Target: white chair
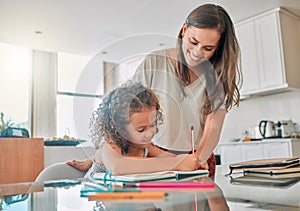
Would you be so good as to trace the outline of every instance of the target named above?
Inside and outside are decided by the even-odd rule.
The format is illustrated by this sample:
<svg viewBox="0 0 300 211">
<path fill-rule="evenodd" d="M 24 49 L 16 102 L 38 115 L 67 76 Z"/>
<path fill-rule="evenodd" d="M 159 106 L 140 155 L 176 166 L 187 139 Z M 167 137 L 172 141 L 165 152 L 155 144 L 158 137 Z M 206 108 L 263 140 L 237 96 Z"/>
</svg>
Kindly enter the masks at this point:
<svg viewBox="0 0 300 211">
<path fill-rule="evenodd" d="M 56 163 L 47 167 L 42 171 L 40 173 L 36 179 L 35 182 L 43 183 L 45 181 L 52 180 L 69 179 L 73 179 L 82 178 L 85 176 L 86 172 L 81 171 L 75 168 L 64 163 Z"/>
</svg>

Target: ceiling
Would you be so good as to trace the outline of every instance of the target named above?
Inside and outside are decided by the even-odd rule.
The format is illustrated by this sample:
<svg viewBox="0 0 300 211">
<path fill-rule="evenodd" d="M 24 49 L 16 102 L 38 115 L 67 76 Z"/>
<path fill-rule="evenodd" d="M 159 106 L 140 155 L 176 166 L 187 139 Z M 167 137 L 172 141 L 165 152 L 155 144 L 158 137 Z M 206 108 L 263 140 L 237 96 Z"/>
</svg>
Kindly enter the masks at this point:
<svg viewBox="0 0 300 211">
<path fill-rule="evenodd" d="M 4 0 L 0 0 L 0 42 L 18 45 L 44 51 L 57 52 L 62 52 L 81 55 L 89 57 L 99 55 L 109 61 L 118 61 L 136 54 L 146 53 L 151 50 L 174 46 L 175 38 L 184 20 L 190 11 L 197 6 L 208 2 L 203 0 L 91 0 Z M 228 11 L 234 22 L 275 7 L 282 6 L 294 13 L 300 16 L 300 0 L 211 0 L 209 2 L 221 5 Z"/>
</svg>

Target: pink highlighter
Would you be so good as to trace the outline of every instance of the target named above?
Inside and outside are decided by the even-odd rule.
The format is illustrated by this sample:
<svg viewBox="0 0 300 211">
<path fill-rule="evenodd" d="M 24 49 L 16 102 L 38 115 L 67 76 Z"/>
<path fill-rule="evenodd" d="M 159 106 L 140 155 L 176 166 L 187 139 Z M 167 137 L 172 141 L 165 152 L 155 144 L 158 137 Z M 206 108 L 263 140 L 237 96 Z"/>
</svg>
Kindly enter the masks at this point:
<svg viewBox="0 0 300 211">
<path fill-rule="evenodd" d="M 142 183 L 126 183 L 122 186 L 131 187 L 150 188 L 212 188 L 214 187 L 214 183 L 212 182 L 144 182 Z"/>
</svg>

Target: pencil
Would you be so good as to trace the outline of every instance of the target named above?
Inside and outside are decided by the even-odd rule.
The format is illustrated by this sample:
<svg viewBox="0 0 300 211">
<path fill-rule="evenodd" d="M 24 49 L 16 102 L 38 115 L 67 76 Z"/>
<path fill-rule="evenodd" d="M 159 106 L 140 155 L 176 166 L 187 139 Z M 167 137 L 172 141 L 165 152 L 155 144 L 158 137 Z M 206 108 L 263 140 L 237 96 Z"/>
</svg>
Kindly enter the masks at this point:
<svg viewBox="0 0 300 211">
<path fill-rule="evenodd" d="M 191 126 L 190 136 L 191 148 L 191 149 L 193 155 L 195 150 L 194 147 L 194 126 Z"/>
<path fill-rule="evenodd" d="M 137 199 L 156 198 L 164 198 L 167 194 L 164 192 L 108 192 L 110 193 L 105 193 L 87 194 L 87 196 L 88 198 L 93 200 L 94 199 Z"/>
</svg>

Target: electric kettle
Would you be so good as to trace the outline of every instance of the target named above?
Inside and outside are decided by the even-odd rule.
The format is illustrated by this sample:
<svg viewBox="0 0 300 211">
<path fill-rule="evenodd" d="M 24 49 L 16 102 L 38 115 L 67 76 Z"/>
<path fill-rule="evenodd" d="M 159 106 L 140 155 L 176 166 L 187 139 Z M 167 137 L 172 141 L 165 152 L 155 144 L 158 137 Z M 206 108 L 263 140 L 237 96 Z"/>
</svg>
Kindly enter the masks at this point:
<svg viewBox="0 0 300 211">
<path fill-rule="evenodd" d="M 276 132 L 276 124 L 272 121 L 266 120 L 262 120 L 261 122 L 260 120 L 259 126 L 259 130 L 261 134 L 263 137 L 264 138 L 268 138 L 277 137 L 276 134 L 277 130 Z"/>
</svg>

